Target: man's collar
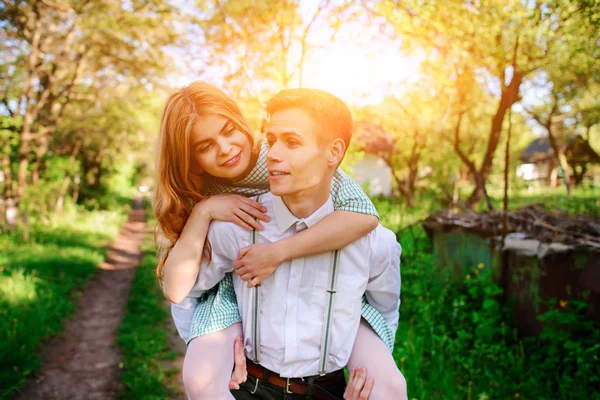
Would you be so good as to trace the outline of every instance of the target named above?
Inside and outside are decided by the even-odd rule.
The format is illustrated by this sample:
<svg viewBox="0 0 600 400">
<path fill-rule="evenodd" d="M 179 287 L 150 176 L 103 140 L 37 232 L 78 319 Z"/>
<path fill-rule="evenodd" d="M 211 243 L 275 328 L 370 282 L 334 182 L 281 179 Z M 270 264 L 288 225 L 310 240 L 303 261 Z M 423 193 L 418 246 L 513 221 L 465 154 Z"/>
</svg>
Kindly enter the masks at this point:
<svg viewBox="0 0 600 400">
<path fill-rule="evenodd" d="M 282 234 L 284 232 L 296 223 L 300 221 L 304 222 L 307 226 L 309 228 L 317 223 L 334 211 L 333 202 L 331 196 L 328 199 L 322 206 L 309 216 L 305 218 L 299 218 L 292 214 L 283 201 L 281 197 L 273 195 L 273 206 L 275 218 L 279 229 Z"/>
</svg>

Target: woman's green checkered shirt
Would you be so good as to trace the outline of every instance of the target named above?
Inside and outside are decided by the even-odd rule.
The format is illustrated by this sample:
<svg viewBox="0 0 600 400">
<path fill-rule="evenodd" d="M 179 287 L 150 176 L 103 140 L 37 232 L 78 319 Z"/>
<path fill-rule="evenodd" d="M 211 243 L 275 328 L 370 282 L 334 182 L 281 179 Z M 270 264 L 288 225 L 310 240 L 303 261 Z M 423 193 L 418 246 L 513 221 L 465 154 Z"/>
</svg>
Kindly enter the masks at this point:
<svg viewBox="0 0 600 400">
<path fill-rule="evenodd" d="M 201 296 L 196 306 L 187 343 L 196 337 L 224 329 L 236 322 L 241 322 L 231 274 L 226 274 L 225 278 L 216 286 Z M 227 193 L 235 193 L 250 197 L 258 195 L 269 191 L 269 180 L 266 165 L 266 155 L 268 146 L 265 140 L 262 144 L 257 163 L 248 176 L 242 180 L 234 183 L 216 179 L 211 179 L 204 182 L 204 192 L 208 195 L 213 195 Z M 335 210 L 343 210 L 379 216 L 371 201 L 361 188 L 349 177 L 339 169 L 335 174 L 332 182 L 331 193 Z M 391 353 L 394 343 L 394 333 L 378 311 L 368 304 L 364 295 L 361 312 L 363 318 L 369 323 L 384 342 Z"/>
</svg>

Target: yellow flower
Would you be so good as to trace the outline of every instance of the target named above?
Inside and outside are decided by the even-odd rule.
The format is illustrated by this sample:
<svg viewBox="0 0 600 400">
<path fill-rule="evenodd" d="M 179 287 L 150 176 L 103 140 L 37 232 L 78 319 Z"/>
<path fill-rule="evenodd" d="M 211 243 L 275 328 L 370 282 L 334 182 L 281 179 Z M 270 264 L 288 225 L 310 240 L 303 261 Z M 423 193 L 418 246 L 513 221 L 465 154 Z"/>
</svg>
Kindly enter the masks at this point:
<svg viewBox="0 0 600 400">
<path fill-rule="evenodd" d="M 478 264 L 477 268 L 479 269 L 483 269 L 484 268 L 484 264 L 483 263 L 479 263 L 481 264 Z"/>
<path fill-rule="evenodd" d="M 399 360 L 403 363 L 405 362 L 405 358 L 403 357 Z"/>
<path fill-rule="evenodd" d="M 515 396 L 516 399 L 520 398 L 520 397 L 519 393 L 516 393 Z"/>
<path fill-rule="evenodd" d="M 466 277 L 467 280 L 470 280 L 471 279 L 471 275 L 469 274 L 467 274 Z"/>
<path fill-rule="evenodd" d="M 566 300 L 560 300 L 559 303 L 561 308 L 565 308 L 568 304 L 568 301 Z"/>
</svg>

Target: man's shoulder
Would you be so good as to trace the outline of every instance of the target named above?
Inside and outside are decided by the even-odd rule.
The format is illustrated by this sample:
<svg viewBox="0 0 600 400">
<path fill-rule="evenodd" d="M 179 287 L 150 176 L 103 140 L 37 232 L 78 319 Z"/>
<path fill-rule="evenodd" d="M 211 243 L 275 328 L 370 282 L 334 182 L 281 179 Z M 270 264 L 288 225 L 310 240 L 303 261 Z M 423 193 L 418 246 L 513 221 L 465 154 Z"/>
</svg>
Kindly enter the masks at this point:
<svg viewBox="0 0 600 400">
<path fill-rule="evenodd" d="M 401 247 L 394 232 L 380 224 L 378 226 L 365 236 L 370 253 L 375 253 L 389 251 L 392 249 L 399 249 L 401 252 Z"/>
</svg>

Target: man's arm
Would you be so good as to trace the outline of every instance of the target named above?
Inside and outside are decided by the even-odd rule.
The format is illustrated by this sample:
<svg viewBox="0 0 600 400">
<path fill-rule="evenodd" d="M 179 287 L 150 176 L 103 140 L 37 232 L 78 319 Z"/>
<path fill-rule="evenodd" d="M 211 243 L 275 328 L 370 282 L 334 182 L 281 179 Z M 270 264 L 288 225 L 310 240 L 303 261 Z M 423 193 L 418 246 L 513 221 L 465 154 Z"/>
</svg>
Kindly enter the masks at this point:
<svg viewBox="0 0 600 400">
<path fill-rule="evenodd" d="M 401 246 L 396 240 L 394 233 L 380 225 L 369 235 L 369 243 L 370 247 L 369 260 L 369 280 L 367 285 L 365 294 L 370 305 L 379 311 L 389 326 L 395 332 L 398 326 L 400 299 L 400 289 L 401 285 L 400 270 L 400 264 Z"/>
</svg>

